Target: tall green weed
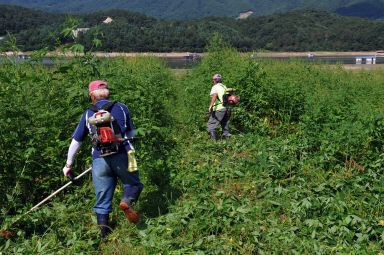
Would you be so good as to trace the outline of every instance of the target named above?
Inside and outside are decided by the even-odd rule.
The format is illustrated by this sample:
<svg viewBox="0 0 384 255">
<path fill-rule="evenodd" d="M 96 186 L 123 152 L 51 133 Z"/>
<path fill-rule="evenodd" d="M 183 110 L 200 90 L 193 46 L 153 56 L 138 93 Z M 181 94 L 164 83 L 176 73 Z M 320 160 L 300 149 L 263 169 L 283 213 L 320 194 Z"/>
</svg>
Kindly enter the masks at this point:
<svg viewBox="0 0 384 255">
<path fill-rule="evenodd" d="M 185 100 L 186 107 L 196 114 L 190 114 L 189 125 L 204 130 L 206 123 L 203 118 L 210 101 L 209 92 L 212 85 L 211 77 L 216 73 L 221 73 L 223 77 L 223 83 L 228 87 L 236 88 L 241 98 L 240 107 L 234 109 L 231 123 L 234 134 L 239 131 L 267 134 L 273 137 L 290 134 L 298 140 L 305 152 L 318 154 L 327 159 L 322 161 L 321 165 L 327 169 L 332 165 L 342 167 L 349 162 L 358 162 L 363 165 L 370 164 L 373 155 L 377 156 L 382 147 L 382 109 L 384 99 L 382 82 L 383 72 L 378 71 L 372 72 L 368 71 L 358 72 L 344 70 L 341 66 L 335 66 L 317 65 L 295 59 L 285 62 L 276 61 L 272 62 L 264 61 L 250 54 L 241 54 L 224 42 L 217 35 L 207 48 L 209 54 L 200 66 L 194 69 L 188 74 L 183 82 L 186 95 L 193 99 Z"/>
<path fill-rule="evenodd" d="M 137 145 L 137 155 L 143 169 L 148 169 L 143 177 L 146 183 L 163 186 L 167 185 L 167 163 L 162 152 L 171 144 L 164 135 L 173 119 L 164 110 L 165 105 L 171 94 L 169 87 L 170 79 L 170 73 L 157 58 L 138 58 L 129 59 L 118 59 L 102 61 L 98 59 L 89 59 L 93 63 L 85 62 L 84 58 L 72 59 L 48 68 L 41 65 L 25 63 L 21 64 L 5 63 L 0 66 L 0 78 L 1 90 L 0 105 L 4 110 L 2 120 L 0 124 L 1 140 L 0 156 L 1 160 L 0 185 L 3 191 L 0 196 L 2 207 L 2 219 L 8 215 L 19 213 L 37 202 L 62 185 L 65 180 L 61 172 L 65 159 L 71 136 L 82 114 L 89 106 L 87 84 L 91 81 L 97 79 L 106 80 L 111 88 L 112 94 L 111 99 L 127 104 L 131 112 L 136 130 L 136 135 L 142 139 Z M 77 156 L 75 172 L 79 173 L 91 163 L 90 154 L 90 143 L 86 142 Z M 18 189 L 17 195 L 10 199 L 14 191 L 15 185 Z"/>
<path fill-rule="evenodd" d="M 142 141 L 136 145 L 142 177 L 146 187 L 136 207 L 142 220 L 136 227 L 129 223 L 118 209 L 111 214 L 114 231 L 105 243 L 100 243 L 94 216 L 90 210 L 93 198 L 89 175 L 79 187 L 70 187 L 62 197 L 14 225 L 16 236 L 10 240 L 0 239 L 0 252 L 10 251 L 14 253 L 91 254 L 295 254 L 377 254 L 382 251 L 384 226 L 382 197 L 384 193 L 382 171 L 384 164 L 382 107 L 384 102 L 383 71 L 347 71 L 339 66 L 318 66 L 292 59 L 288 62 L 268 62 L 236 51 L 216 36 L 208 47 L 209 53 L 199 65 L 177 79 L 159 61 L 149 58 L 135 58 L 100 61 L 96 58 L 78 60 L 48 69 L 17 66 L 4 70 L 1 75 L 14 82 L 1 82 L 10 88 L 0 91 L 7 97 L 1 97 L 1 104 L 32 102 L 35 107 L 15 108 L 9 125 L 3 124 L 2 129 L 10 131 L 27 121 L 15 118 L 28 109 L 31 115 L 22 115 L 23 119 L 41 111 L 35 104 L 52 100 L 64 109 L 60 112 L 65 116 L 73 116 L 67 127 L 59 120 L 53 126 L 42 118 L 38 120 L 53 132 L 63 130 L 61 148 L 64 152 L 42 163 L 58 163 L 56 170 L 59 185 L 62 181 L 60 168 L 74 127 L 87 104 L 86 85 L 90 80 L 98 78 L 108 80 L 114 98 L 128 105 Z M 226 86 L 236 88 L 242 99 L 239 107 L 234 109 L 231 126 L 234 130 L 229 140 L 213 143 L 206 134 L 204 117 L 210 102 L 209 93 L 214 73 L 222 73 Z M 31 99 L 32 92 L 21 95 L 7 91 L 24 83 L 24 77 L 42 76 L 54 83 L 40 97 Z M 22 208 L 22 199 L 29 200 L 24 194 L 24 181 L 2 160 L 8 171 L 17 177 L 18 183 L 2 183 L 8 190 L 8 195 L 15 198 L 14 206 L 6 205 L 13 210 Z M 20 160 L 18 173 L 41 173 L 39 168 L 31 168 Z M 88 147 L 78 157 L 77 165 L 86 166 L 90 160 Z M 62 101 L 49 94 L 51 90 L 71 99 Z M 13 139 L 8 146 L 18 142 L 17 138 L 5 132 L 1 139 Z M 3 157 L 13 157 L 9 147 L 1 147 Z M 44 149 L 48 143 L 41 139 L 42 144 L 34 143 L 38 150 Z M 31 153 L 30 158 L 41 164 L 38 155 Z M 114 199 L 116 210 L 119 198 L 117 194 Z M 45 83 L 37 81 L 37 88 L 43 87 Z M 29 133 L 38 132 L 38 128 L 30 128 Z M 16 150 L 15 160 L 23 153 Z M 72 101 L 78 102 L 78 106 L 72 107 Z M 19 93 L 25 93 L 20 86 Z"/>
</svg>

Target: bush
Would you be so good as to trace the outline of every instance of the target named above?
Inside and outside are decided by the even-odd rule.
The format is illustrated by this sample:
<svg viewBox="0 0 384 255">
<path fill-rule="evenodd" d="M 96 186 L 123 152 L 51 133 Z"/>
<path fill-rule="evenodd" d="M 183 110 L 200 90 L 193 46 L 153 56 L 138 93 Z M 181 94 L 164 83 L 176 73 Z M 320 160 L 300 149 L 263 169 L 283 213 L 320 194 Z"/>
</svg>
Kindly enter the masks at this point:
<svg viewBox="0 0 384 255">
<path fill-rule="evenodd" d="M 165 185 L 168 181 L 166 177 L 168 169 L 163 150 L 172 145 L 165 136 L 168 127 L 172 121 L 171 117 L 165 112 L 164 108 L 172 94 L 170 90 L 170 71 L 166 69 L 160 60 L 153 58 L 112 59 L 103 61 L 90 57 L 81 57 L 61 62 L 49 68 L 41 65 L 25 63 L 21 64 L 7 63 L 0 65 L 0 80 L 1 90 L 0 107 L 5 109 L 3 119 L 0 124 L 2 142 L 0 146 L 0 186 L 3 191 L 0 196 L 0 200 L 3 206 L 2 218 L 7 214 L 13 214 L 29 207 L 63 184 L 64 178 L 61 171 L 66 159 L 66 155 L 72 134 L 82 114 L 89 105 L 87 84 L 91 81 L 97 79 L 106 80 L 111 88 L 111 98 L 126 104 L 130 110 L 136 130 L 136 135 L 142 139 L 137 146 L 137 152 L 138 160 L 145 173 L 143 177 L 147 184 Z M 79 173 L 91 163 L 90 143 L 86 142 L 77 155 L 74 172 Z M 163 176 L 160 182 L 154 176 Z M 6 213 L 6 207 L 12 211 Z"/>
</svg>

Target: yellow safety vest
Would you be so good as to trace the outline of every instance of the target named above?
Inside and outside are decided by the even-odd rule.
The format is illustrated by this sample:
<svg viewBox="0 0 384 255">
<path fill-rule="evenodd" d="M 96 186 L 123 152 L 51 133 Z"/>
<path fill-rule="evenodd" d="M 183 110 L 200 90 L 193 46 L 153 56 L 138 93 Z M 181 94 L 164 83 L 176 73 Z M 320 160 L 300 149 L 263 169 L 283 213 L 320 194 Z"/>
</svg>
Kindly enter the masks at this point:
<svg viewBox="0 0 384 255">
<path fill-rule="evenodd" d="M 214 86 L 216 86 L 217 96 L 217 98 L 214 104 L 213 110 L 216 111 L 227 108 L 223 106 L 223 95 L 226 93 L 227 87 L 221 83 L 218 83 Z"/>
</svg>

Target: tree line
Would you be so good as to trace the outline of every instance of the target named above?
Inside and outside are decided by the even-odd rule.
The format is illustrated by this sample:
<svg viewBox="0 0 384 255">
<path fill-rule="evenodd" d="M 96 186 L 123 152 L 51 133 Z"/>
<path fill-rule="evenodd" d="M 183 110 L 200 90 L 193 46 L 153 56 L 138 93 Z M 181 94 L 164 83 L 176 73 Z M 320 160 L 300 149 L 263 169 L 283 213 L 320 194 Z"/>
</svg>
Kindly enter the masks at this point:
<svg viewBox="0 0 384 255">
<path fill-rule="evenodd" d="M 103 42 L 92 50 L 110 52 L 114 51 L 127 52 L 157 52 L 184 51 L 203 52 L 208 41 L 214 33 L 218 33 L 228 42 L 241 51 L 253 51 L 258 50 L 279 51 L 370 51 L 382 49 L 384 42 L 384 22 L 376 21 L 361 18 L 345 17 L 325 11 L 310 9 L 306 9 L 271 15 L 240 20 L 228 17 L 210 17 L 188 20 L 167 20 L 157 19 L 138 13 L 121 10 L 112 10 L 97 12 L 90 14 L 78 14 L 72 16 L 78 20 L 77 27 L 86 27 L 91 29 L 86 32 L 80 33 L 75 40 L 87 49 L 93 47 L 92 39 L 96 37 Z M 0 6 L 1 20 L 0 37 L 8 31 L 16 37 L 18 43 L 24 51 L 39 49 L 47 46 L 54 50 L 58 38 L 65 43 L 67 39 L 63 38 L 61 32 L 61 26 L 67 15 L 54 15 L 24 8 L 7 6 L 8 10 L 14 8 L 16 15 L 3 19 L 4 13 L 11 13 L 2 11 L 5 6 Z M 108 17 L 112 18 L 112 23 L 102 23 Z"/>
</svg>

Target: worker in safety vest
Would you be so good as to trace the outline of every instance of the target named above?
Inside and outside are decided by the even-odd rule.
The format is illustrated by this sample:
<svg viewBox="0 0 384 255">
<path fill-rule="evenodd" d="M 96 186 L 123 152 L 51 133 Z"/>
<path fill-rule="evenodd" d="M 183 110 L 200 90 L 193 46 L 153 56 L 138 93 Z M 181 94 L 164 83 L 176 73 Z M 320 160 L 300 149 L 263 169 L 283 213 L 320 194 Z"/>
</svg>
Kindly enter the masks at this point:
<svg viewBox="0 0 384 255">
<path fill-rule="evenodd" d="M 96 198 L 96 202 L 92 210 L 97 214 L 97 222 L 101 232 L 101 237 L 104 241 L 111 229 L 108 223 L 109 219 L 109 215 L 112 211 L 112 201 L 118 178 L 122 181 L 123 191 L 121 202 L 119 206 L 124 212 L 129 221 L 136 224 L 139 220 L 137 213 L 133 210 L 132 203 L 137 201 L 144 185 L 140 181 L 136 160 L 134 154 L 134 149 L 129 140 L 134 137 L 134 129 L 130 113 L 126 105 L 118 102 L 111 102 L 108 100 L 110 93 L 106 82 L 97 80 L 89 83 L 89 97 L 94 105 L 87 109 L 82 116 L 71 138 L 73 138 L 68 151 L 67 161 L 63 169 L 64 175 L 73 181 L 75 177 L 72 171 L 72 167 L 75 156 L 79 149 L 82 142 L 89 133 L 92 138 L 92 153 L 93 157 L 92 170 L 92 177 Z M 100 126 L 100 121 L 108 120 Z"/>
<path fill-rule="evenodd" d="M 222 129 L 222 138 L 226 140 L 229 136 L 229 124 L 231 113 L 231 108 L 227 107 L 224 107 L 223 102 L 223 96 L 227 89 L 222 83 L 222 76 L 219 74 L 215 74 L 213 77 L 213 84 L 210 94 L 211 98 L 211 102 L 209 107 L 209 111 L 211 114 L 208 120 L 207 125 L 207 129 L 208 133 L 213 140 L 217 141 L 216 131 L 215 131 L 219 124 L 221 125 Z"/>
</svg>

